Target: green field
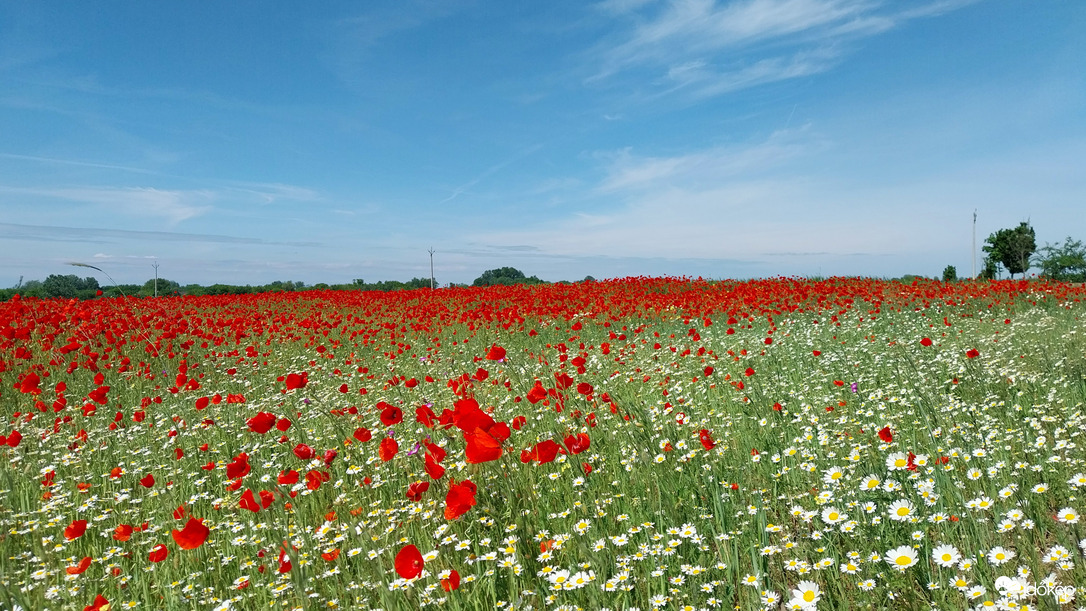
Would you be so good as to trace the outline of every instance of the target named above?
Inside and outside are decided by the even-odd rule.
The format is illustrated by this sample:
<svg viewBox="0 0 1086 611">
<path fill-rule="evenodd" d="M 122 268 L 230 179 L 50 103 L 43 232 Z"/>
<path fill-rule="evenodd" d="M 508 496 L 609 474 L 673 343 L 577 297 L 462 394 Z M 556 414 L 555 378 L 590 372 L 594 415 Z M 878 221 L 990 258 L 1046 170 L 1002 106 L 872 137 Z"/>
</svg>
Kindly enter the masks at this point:
<svg viewBox="0 0 1086 611">
<path fill-rule="evenodd" d="M 1026 282 L 902 284 L 850 279 L 731 282 L 632 279 L 572 285 L 378 293 L 320 292 L 219 297 L 61 301 L 17 300 L 0 304 L 0 436 L 0 608 L 60 610 L 108 604 L 110 609 L 413 608 L 484 609 L 1066 609 L 1083 604 L 1086 567 L 1085 509 L 1086 335 L 1082 287 Z M 421 553 L 406 579 L 395 559 L 409 545 Z"/>
</svg>

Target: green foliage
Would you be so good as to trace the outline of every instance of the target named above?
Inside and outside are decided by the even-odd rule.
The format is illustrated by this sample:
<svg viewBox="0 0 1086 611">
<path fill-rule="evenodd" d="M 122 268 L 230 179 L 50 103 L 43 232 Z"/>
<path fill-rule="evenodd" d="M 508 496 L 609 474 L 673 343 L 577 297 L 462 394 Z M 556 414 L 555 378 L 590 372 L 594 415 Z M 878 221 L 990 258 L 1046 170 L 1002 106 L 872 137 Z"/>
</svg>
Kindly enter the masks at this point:
<svg viewBox="0 0 1086 611">
<path fill-rule="evenodd" d="M 181 288 L 180 284 L 174 281 L 161 278 L 155 279 L 153 278 L 146 281 L 138 291 L 139 296 L 167 296 L 177 294 Z"/>
<path fill-rule="evenodd" d="M 526 277 L 524 273 L 516 268 L 508 267 L 486 270 L 482 275 L 474 280 L 473 286 L 480 287 L 492 286 L 497 285 L 508 286 L 516 284 L 543 284 L 544 282 L 536 276 Z"/>
<path fill-rule="evenodd" d="M 52 274 L 42 284 L 43 295 L 47 298 L 71 298 L 86 299 L 94 297 L 100 288 L 97 279 L 90 277 L 81 279 L 74 274 L 60 275 Z"/>
<path fill-rule="evenodd" d="M 950 282 L 957 281 L 958 278 L 957 275 L 956 267 L 952 265 L 948 265 L 943 271 L 942 276 L 942 280 L 945 282 Z"/>
<path fill-rule="evenodd" d="M 1080 241 L 1067 237 L 1062 245 L 1055 245 L 1047 244 L 1041 249 L 1035 265 L 1042 270 L 1042 276 L 1055 280 L 1073 282 L 1086 282 L 1086 246 Z"/>
<path fill-rule="evenodd" d="M 1030 268 L 1030 258 L 1037 249 L 1034 229 L 1026 222 L 1022 222 L 1019 226 L 1013 229 L 1002 229 L 989 236 L 983 249 L 992 260 L 1002 265 L 1012 276 L 1017 273 L 1024 273 Z"/>
<path fill-rule="evenodd" d="M 987 255 L 983 261 L 982 269 L 978 275 L 978 279 L 985 280 L 995 280 L 998 274 L 998 263 L 991 255 Z"/>
</svg>

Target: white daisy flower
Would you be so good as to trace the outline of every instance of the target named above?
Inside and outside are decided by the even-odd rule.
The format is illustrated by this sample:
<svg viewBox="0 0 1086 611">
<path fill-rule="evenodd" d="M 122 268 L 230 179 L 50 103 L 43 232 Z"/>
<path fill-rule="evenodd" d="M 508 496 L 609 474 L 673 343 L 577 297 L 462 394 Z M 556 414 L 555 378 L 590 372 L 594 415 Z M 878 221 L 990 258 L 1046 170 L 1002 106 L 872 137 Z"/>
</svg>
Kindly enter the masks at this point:
<svg viewBox="0 0 1086 611">
<path fill-rule="evenodd" d="M 902 571 L 914 565 L 918 562 L 918 557 L 916 551 L 910 546 L 900 546 L 885 553 L 884 560 L 898 571 Z"/>
<path fill-rule="evenodd" d="M 907 521 L 915 514 L 915 507 L 911 502 L 905 499 L 899 499 L 890 505 L 888 509 L 888 515 L 892 520 L 899 521 Z"/>
<path fill-rule="evenodd" d="M 961 558 L 961 553 L 952 545 L 944 544 L 935 548 L 932 553 L 932 558 L 934 562 L 940 566 L 947 568 L 954 566 Z"/>
<path fill-rule="evenodd" d="M 989 551 L 987 555 L 987 559 L 989 563 L 998 566 L 1004 564 L 1014 558 L 1016 555 L 1015 551 L 1005 549 L 1001 546 L 997 546 Z"/>
</svg>

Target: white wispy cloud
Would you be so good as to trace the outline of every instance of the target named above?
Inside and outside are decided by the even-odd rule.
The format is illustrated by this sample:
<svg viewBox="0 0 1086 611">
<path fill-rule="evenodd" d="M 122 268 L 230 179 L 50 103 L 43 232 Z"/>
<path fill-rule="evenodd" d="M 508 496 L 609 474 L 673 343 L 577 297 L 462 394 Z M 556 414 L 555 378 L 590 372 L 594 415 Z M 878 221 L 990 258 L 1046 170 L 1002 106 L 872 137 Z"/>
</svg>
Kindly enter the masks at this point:
<svg viewBox="0 0 1086 611">
<path fill-rule="evenodd" d="M 586 83 L 600 85 L 627 73 L 648 82 L 654 97 L 678 93 L 696 98 L 710 97 L 771 82 L 817 74 L 836 67 L 851 48 L 845 43 L 891 30 L 908 20 L 939 15 L 979 0 L 947 0 L 912 4 L 908 7 L 876 0 L 738 0 L 730 2 L 711 0 L 671 0 L 661 5 L 616 0 L 601 5 L 609 13 L 633 13 L 639 16 L 625 31 L 595 48 L 589 56 L 595 66 Z"/>
<path fill-rule="evenodd" d="M 609 153 L 602 153 L 597 156 L 607 160 L 606 174 L 595 189 L 601 193 L 635 190 L 656 190 L 693 183 L 713 183 L 742 175 L 751 176 L 779 166 L 802 154 L 813 152 L 824 145 L 818 138 L 800 130 L 780 130 L 761 142 L 715 147 L 674 156 L 637 156 L 629 148 Z"/>
<path fill-rule="evenodd" d="M 319 200 L 321 196 L 317 190 L 289 184 L 276 183 L 233 182 L 232 190 L 238 191 L 255 197 L 264 204 L 269 204 L 279 201 L 311 202 Z"/>
<path fill-rule="evenodd" d="M 216 198 L 214 192 L 209 190 L 171 190 L 143 187 L 84 187 L 38 188 L 6 187 L 0 185 L 0 192 L 19 195 L 58 199 L 70 202 L 91 204 L 101 207 L 104 212 L 121 214 L 139 218 L 161 218 L 174 224 L 205 214 L 212 210 L 211 202 Z"/>
</svg>

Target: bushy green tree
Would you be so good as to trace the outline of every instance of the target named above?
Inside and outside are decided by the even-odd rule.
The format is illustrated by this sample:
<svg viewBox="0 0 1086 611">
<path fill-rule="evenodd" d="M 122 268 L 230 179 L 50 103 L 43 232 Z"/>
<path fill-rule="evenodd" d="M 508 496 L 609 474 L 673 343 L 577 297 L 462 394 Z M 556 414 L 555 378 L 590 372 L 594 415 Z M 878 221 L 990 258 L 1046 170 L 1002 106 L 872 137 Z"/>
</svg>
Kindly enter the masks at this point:
<svg viewBox="0 0 1086 611">
<path fill-rule="evenodd" d="M 168 296 L 177 293 L 181 287 L 178 282 L 162 278 L 157 278 L 157 293 L 156 290 L 156 279 L 153 278 L 146 281 L 140 289 L 139 295 L 144 296 Z"/>
<path fill-rule="evenodd" d="M 1026 222 L 1022 222 L 1018 227 L 1011 229 L 1002 229 L 989 236 L 983 249 L 991 259 L 1001 264 L 1012 276 L 1017 273 L 1024 273 L 1030 268 L 1030 259 L 1036 250 L 1035 230 Z"/>
<path fill-rule="evenodd" d="M 482 287 L 496 285 L 510 286 L 516 284 L 541 284 L 544 282 L 535 276 L 528 277 L 521 271 L 512 267 L 504 267 L 485 271 L 482 275 L 474 280 L 473 286 Z"/>
<path fill-rule="evenodd" d="M 944 282 L 952 282 L 957 281 L 957 274 L 956 267 L 952 265 L 948 265 L 943 271 L 942 278 Z"/>
<path fill-rule="evenodd" d="M 88 299 L 94 297 L 100 288 L 97 279 L 92 277 L 80 278 L 74 274 L 64 275 L 53 274 L 48 276 L 42 284 L 43 293 L 46 298 L 71 298 Z"/>
<path fill-rule="evenodd" d="M 1086 248 L 1081 241 L 1071 239 L 1071 237 L 1067 237 L 1062 245 L 1051 245 L 1046 243 L 1045 247 L 1041 248 L 1035 264 L 1041 269 L 1043 276 L 1055 280 L 1073 282 L 1086 282 Z"/>
</svg>

